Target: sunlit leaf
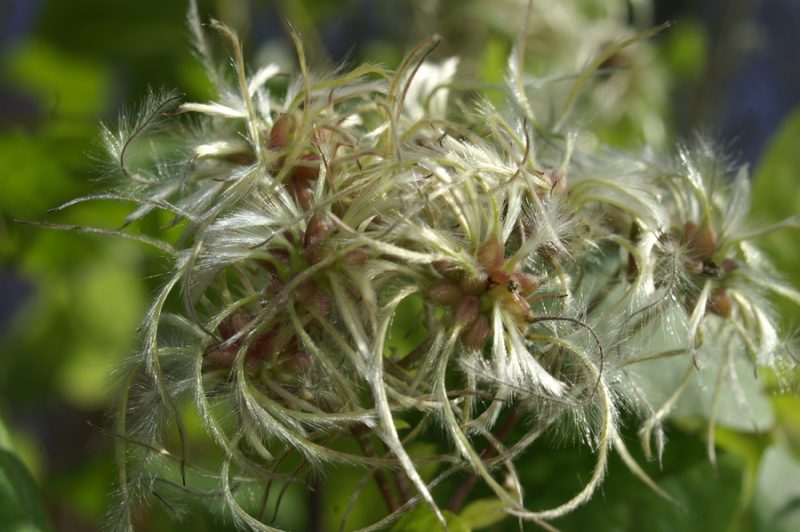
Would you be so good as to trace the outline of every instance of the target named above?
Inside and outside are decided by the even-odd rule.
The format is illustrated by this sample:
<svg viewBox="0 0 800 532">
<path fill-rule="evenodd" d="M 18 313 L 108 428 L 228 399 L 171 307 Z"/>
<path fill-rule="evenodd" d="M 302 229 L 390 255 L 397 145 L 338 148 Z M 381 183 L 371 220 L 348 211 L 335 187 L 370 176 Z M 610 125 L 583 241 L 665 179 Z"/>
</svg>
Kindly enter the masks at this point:
<svg viewBox="0 0 800 532">
<path fill-rule="evenodd" d="M 467 505 L 458 516 L 470 529 L 477 530 L 491 526 L 499 523 L 510 516 L 503 510 L 507 507 L 501 500 L 494 498 L 487 498 L 477 500 Z"/>
<path fill-rule="evenodd" d="M 441 525 L 430 507 L 422 505 L 402 517 L 391 529 L 394 532 L 429 532 L 441 529 Z M 450 532 L 469 532 L 472 530 L 460 517 L 445 510 L 442 510 Z"/>
</svg>

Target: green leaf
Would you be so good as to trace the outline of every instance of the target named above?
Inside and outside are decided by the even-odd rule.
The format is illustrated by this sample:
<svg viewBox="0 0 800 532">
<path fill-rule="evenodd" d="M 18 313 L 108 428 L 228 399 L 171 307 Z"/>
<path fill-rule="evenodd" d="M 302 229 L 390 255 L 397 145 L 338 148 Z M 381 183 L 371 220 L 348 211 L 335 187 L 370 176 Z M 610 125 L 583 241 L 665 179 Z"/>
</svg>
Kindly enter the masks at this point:
<svg viewBox="0 0 800 532">
<path fill-rule="evenodd" d="M 487 498 L 477 500 L 466 506 L 459 516 L 462 521 L 473 530 L 477 530 L 497 524 L 510 515 L 503 510 L 506 506 L 502 501 L 496 498 Z"/>
<path fill-rule="evenodd" d="M 577 531 L 606 532 L 632 531 L 663 532 L 679 531 L 684 532 L 751 532 L 748 520 L 750 516 L 741 510 L 742 482 L 745 471 L 740 458 L 724 450 L 720 451 L 716 469 L 709 463 L 704 444 L 697 435 L 680 430 L 671 425 L 667 427 L 668 443 L 661 468 L 658 463 L 645 461 L 635 446 L 636 436 L 631 417 L 622 421 L 622 437 L 630 446 L 630 450 L 641 466 L 677 503 L 665 499 L 642 483 L 616 454 L 611 456 L 607 478 L 598 494 L 578 510 L 552 522 L 554 527 L 565 532 Z M 526 507 L 532 511 L 544 510 L 557 506 L 573 495 L 593 463 L 594 456 L 585 449 L 566 446 L 559 448 L 548 447 L 548 441 L 536 442 L 515 464 L 526 493 Z M 510 520 L 494 527 L 498 530 L 515 530 L 514 522 Z M 526 526 L 526 530 L 535 530 L 534 526 Z"/>
<path fill-rule="evenodd" d="M 785 443 L 794 454 L 796 458 L 800 459 L 800 398 L 796 395 L 782 394 L 772 397 L 772 402 L 776 415 L 778 423 L 776 429 L 778 433 L 776 439 Z"/>
<path fill-rule="evenodd" d="M 785 121 L 771 141 L 754 178 L 751 218 L 764 221 L 764 225 L 781 221 L 800 212 L 800 190 L 797 186 L 797 180 L 800 175 L 800 152 L 797 148 L 797 140 L 800 136 L 800 109 L 796 109 Z M 800 286 L 800 270 L 796 267 L 800 262 L 800 248 L 797 244 L 797 240 L 800 235 L 795 228 L 776 232 L 760 240 L 760 245 L 769 255 L 777 267 L 796 288 Z M 781 298 L 775 298 L 788 323 L 797 323 L 798 309 L 796 305 Z"/>
<path fill-rule="evenodd" d="M 757 483 L 757 491 L 755 499 L 755 512 L 759 530 L 774 532 L 786 532 L 800 530 L 800 462 L 791 455 L 788 451 L 774 444 L 765 453 L 759 473 Z"/>
<path fill-rule="evenodd" d="M 399 418 L 394 418 L 393 421 L 394 425 L 397 430 L 402 430 L 407 429 L 411 427 L 410 423 L 403 419 Z"/>
<path fill-rule="evenodd" d="M 0 521 L 4 531 L 20 532 L 48 531 L 53 530 L 41 501 L 34 479 L 16 455 L 4 424 L 0 420 Z"/>
<path fill-rule="evenodd" d="M 409 513 L 403 516 L 390 530 L 394 532 L 432 532 L 437 530 L 441 530 L 441 526 L 431 508 L 426 505 L 421 505 Z M 441 510 L 450 532 L 470 532 L 471 528 L 458 516 L 446 510 Z"/>
<path fill-rule="evenodd" d="M 734 431 L 718 425 L 715 429 L 715 442 L 718 447 L 726 450 L 740 458 L 743 466 L 742 489 L 740 499 L 742 503 L 740 508 L 743 512 L 749 505 L 756 487 L 756 480 L 758 476 L 759 467 L 765 450 L 769 444 L 770 438 L 765 435 Z"/>
<path fill-rule="evenodd" d="M 399 304 L 386 341 L 387 351 L 398 359 L 408 354 L 422 343 L 427 334 L 426 328 L 421 318 L 423 314 L 423 303 L 421 298 L 415 294 L 406 298 Z"/>
</svg>

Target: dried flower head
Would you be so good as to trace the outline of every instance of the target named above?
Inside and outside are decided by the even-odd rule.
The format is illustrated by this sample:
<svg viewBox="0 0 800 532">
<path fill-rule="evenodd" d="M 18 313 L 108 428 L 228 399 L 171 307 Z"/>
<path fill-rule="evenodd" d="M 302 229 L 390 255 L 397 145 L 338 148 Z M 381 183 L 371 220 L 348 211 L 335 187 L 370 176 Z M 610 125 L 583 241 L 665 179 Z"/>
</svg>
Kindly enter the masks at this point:
<svg viewBox="0 0 800 532">
<path fill-rule="evenodd" d="M 500 111 L 485 101 L 469 108 L 451 87 L 458 71 L 455 57 L 438 64 L 426 60 L 439 38 L 431 37 L 412 50 L 394 73 L 371 64 L 320 76 L 308 70 L 299 36 L 294 35 L 300 72 L 288 75 L 273 64 L 251 71 L 245 63 L 236 34 L 219 22 L 210 26 L 234 47 L 233 79 L 218 71 L 194 5 L 189 14 L 195 43 L 218 93 L 214 102 L 183 102 L 173 93 L 149 95 L 134 119 L 122 119 L 117 133 L 104 128 L 104 139 L 119 181 L 113 192 L 84 199 L 126 199 L 139 203 L 128 222 L 166 210 L 183 233 L 173 243 L 130 232 L 111 232 L 155 245 L 171 258 L 172 268 L 142 324 L 142 348 L 118 373 L 122 390 L 117 415 L 119 443 L 119 500 L 110 527 L 132 528 L 135 507 L 150 497 L 155 485 L 172 506 L 198 496 L 218 498 L 237 524 L 257 530 L 273 530 L 246 495 L 268 497 L 270 487 L 325 470 L 327 462 L 361 464 L 375 474 L 390 511 L 374 528 L 384 526 L 421 501 L 446 523 L 433 487 L 464 470 L 485 482 L 512 515 L 543 525 L 587 502 L 602 481 L 612 447 L 644 482 L 663 494 L 634 461 L 618 433 L 619 410 L 631 404 L 644 410 L 643 441 L 649 453 L 652 434 L 661 442 L 660 426 L 703 357 L 706 346 L 739 342 L 756 364 L 774 366 L 779 346 L 776 322 L 763 294 L 768 289 L 800 301 L 798 294 L 779 282 L 750 242 L 764 232 L 745 225 L 749 186 L 744 169 L 734 173 L 708 146 L 680 150 L 677 162 L 586 147 L 567 113 L 551 125 L 534 113 L 549 91 L 531 90 L 523 79 L 519 47 L 509 60 L 508 108 Z M 565 425 L 595 451 L 598 460 L 586 485 L 571 499 L 550 510 L 529 511 L 513 461 L 542 435 Z M 633 369 L 656 359 L 685 364 L 687 376 L 662 407 L 654 409 Z M 222 454 L 216 470 L 198 465 L 189 449 L 186 424 L 198 420 Z M 432 457 L 412 457 L 407 449 L 432 425 L 453 444 Z M 396 318 L 416 308 L 419 329 L 399 347 Z M 507 442 L 497 424 L 502 418 L 525 427 L 517 441 Z M 414 488 L 395 492 L 384 485 L 386 469 Z M 422 459 L 444 465 L 433 479 L 419 473 Z M 664 329 L 671 344 L 659 351 L 651 332 Z M 158 144 L 169 127 L 171 139 L 145 154 L 142 139 Z M 355 438 L 363 453 L 344 451 L 338 442 Z M 577 76 L 570 93 L 580 91 L 586 73 Z M 300 466 L 284 467 L 289 456 L 301 456 Z M 410 419 L 418 428 L 400 434 Z"/>
</svg>

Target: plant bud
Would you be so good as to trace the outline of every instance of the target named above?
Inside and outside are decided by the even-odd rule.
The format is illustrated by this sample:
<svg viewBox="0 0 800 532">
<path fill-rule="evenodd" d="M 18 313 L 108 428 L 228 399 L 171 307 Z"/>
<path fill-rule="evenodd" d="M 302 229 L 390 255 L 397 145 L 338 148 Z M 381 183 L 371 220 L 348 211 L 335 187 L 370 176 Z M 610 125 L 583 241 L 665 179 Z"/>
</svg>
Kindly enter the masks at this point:
<svg viewBox="0 0 800 532">
<path fill-rule="evenodd" d="M 724 318 L 728 318 L 731 316 L 733 308 L 733 304 L 729 294 L 725 289 L 721 289 L 713 294 L 712 293 L 708 301 L 707 308 L 708 311 Z"/>
<path fill-rule="evenodd" d="M 490 272 L 500 269 L 504 261 L 505 255 L 505 250 L 504 245 L 498 234 L 492 233 L 482 245 L 477 249 L 477 260 L 486 271 Z"/>
<path fill-rule="evenodd" d="M 321 291 L 317 290 L 312 296 L 312 300 L 311 302 L 314 308 L 318 311 L 320 315 L 324 316 L 328 316 L 330 314 L 332 306 L 330 298 Z"/>
<path fill-rule="evenodd" d="M 233 364 L 238 350 L 238 345 L 231 345 L 224 348 L 218 348 L 208 352 L 205 356 L 206 362 L 212 367 L 216 369 L 230 368 Z"/>
<path fill-rule="evenodd" d="M 320 168 L 320 157 L 315 153 L 308 152 L 299 156 L 295 165 L 291 172 L 292 180 L 301 182 L 305 184 L 317 180 Z"/>
<path fill-rule="evenodd" d="M 441 275 L 445 278 L 455 281 L 459 281 L 462 275 L 462 271 L 455 263 L 448 261 L 443 261 L 434 261 L 432 264 L 433 268 Z"/>
<path fill-rule="evenodd" d="M 478 317 L 480 313 L 480 301 L 475 296 L 468 296 L 463 299 L 456 308 L 454 318 L 455 324 L 463 327 L 467 327 L 473 323 Z"/>
<path fill-rule="evenodd" d="M 306 353 L 302 351 L 297 351 L 289 355 L 285 355 L 281 363 L 284 369 L 294 375 L 297 375 L 311 367 L 312 362 L 311 357 Z"/>
<path fill-rule="evenodd" d="M 288 187 L 300 206 L 304 209 L 308 209 L 312 206 L 313 195 L 311 190 L 307 184 L 302 180 L 291 178 L 288 184 Z"/>
<path fill-rule="evenodd" d="M 702 274 L 704 270 L 704 265 L 702 261 L 698 259 L 692 258 L 688 258 L 685 263 L 684 266 L 686 273 L 692 276 L 696 276 Z"/>
<path fill-rule="evenodd" d="M 486 291 L 488 283 L 489 277 L 487 273 L 481 271 L 476 275 L 464 276 L 460 284 L 464 292 L 471 295 L 479 295 Z"/>
<path fill-rule="evenodd" d="M 229 339 L 247 325 L 248 319 L 242 313 L 236 313 L 222 320 L 218 326 L 218 330 L 224 340 Z"/>
<path fill-rule="evenodd" d="M 627 260 L 626 273 L 628 281 L 633 281 L 639 274 L 639 267 L 633 255 L 628 253 Z"/>
<path fill-rule="evenodd" d="M 270 298 L 275 297 L 284 289 L 285 284 L 279 278 L 275 278 L 264 288 L 264 294 Z"/>
<path fill-rule="evenodd" d="M 294 134 L 295 126 L 295 119 L 293 115 L 289 114 L 284 114 L 276 119 L 270 132 L 267 148 L 274 150 L 279 150 L 287 147 L 290 143 Z"/>
<path fill-rule="evenodd" d="M 344 257 L 344 262 L 349 266 L 361 266 L 366 263 L 368 259 L 368 255 L 367 251 L 363 248 L 356 248 L 346 253 Z"/>
<path fill-rule="evenodd" d="M 329 143 L 331 139 L 331 133 L 330 129 L 322 128 L 315 128 L 310 137 L 312 145 L 316 147 L 322 147 Z"/>
<path fill-rule="evenodd" d="M 565 170 L 556 170 L 550 177 L 552 185 L 552 190 L 557 193 L 564 193 L 567 189 L 567 176 Z"/>
<path fill-rule="evenodd" d="M 325 259 L 330 255 L 331 251 L 323 242 L 318 245 L 307 249 L 306 255 L 310 264 L 315 264 Z"/>
<path fill-rule="evenodd" d="M 687 222 L 684 227 L 684 241 L 687 245 L 693 258 L 703 261 L 708 261 L 712 259 L 717 247 L 717 239 L 713 230 L 709 227 L 699 227 L 692 222 Z"/>
<path fill-rule="evenodd" d="M 533 313 L 526 299 L 519 294 L 508 292 L 503 299 L 504 309 L 515 317 L 521 320 L 528 321 L 533 318 Z"/>
<path fill-rule="evenodd" d="M 522 272 L 520 268 L 516 267 L 512 273 L 512 279 L 517 285 L 519 293 L 524 297 L 528 297 L 535 291 L 538 286 L 538 282 L 536 278 L 528 273 Z"/>
<path fill-rule="evenodd" d="M 466 329 L 462 336 L 462 342 L 465 348 L 469 350 L 480 350 L 483 346 L 490 332 L 488 319 L 484 315 L 480 315 L 470 327 Z"/>
<path fill-rule="evenodd" d="M 725 258 L 722 263 L 722 268 L 725 273 L 730 273 L 739 269 L 739 264 L 736 260 L 729 258 Z"/>
<path fill-rule="evenodd" d="M 251 342 L 247 350 L 246 355 L 248 359 L 252 358 L 267 359 L 272 355 L 275 349 L 274 343 L 276 334 L 275 332 L 270 330 L 259 335 Z"/>
<path fill-rule="evenodd" d="M 428 295 L 431 301 L 439 305 L 451 305 L 456 303 L 463 298 L 463 293 L 458 285 L 447 281 L 442 281 L 429 290 Z"/>
<path fill-rule="evenodd" d="M 500 269 L 489 272 L 489 278 L 492 283 L 496 285 L 506 285 L 510 283 L 513 279 L 512 274 L 505 270 Z"/>
<path fill-rule="evenodd" d="M 567 180 L 566 173 L 562 170 L 558 170 L 553 172 L 545 172 L 539 176 L 545 181 L 546 188 L 539 188 L 535 191 L 539 197 L 542 198 L 554 193 L 560 194 L 565 192 L 567 188 Z"/>
<path fill-rule="evenodd" d="M 314 247 L 318 247 L 327 237 L 331 231 L 331 224 L 328 222 L 326 214 L 318 212 L 314 214 L 308 219 L 305 232 L 304 233 L 304 247 L 307 249 Z"/>
</svg>

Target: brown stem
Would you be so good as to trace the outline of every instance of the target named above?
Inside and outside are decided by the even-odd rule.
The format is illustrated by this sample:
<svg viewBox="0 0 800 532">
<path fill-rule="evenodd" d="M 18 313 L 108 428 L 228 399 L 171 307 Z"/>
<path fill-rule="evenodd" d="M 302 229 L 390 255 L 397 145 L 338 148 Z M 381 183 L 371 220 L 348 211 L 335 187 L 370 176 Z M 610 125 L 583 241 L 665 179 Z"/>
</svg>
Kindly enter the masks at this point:
<svg viewBox="0 0 800 532">
<path fill-rule="evenodd" d="M 463 480 L 456 491 L 448 502 L 446 508 L 452 512 L 457 513 L 476 484 L 479 478 L 477 474 L 473 472 Z M 521 409 L 515 406 L 495 434 L 496 441 L 501 441 L 505 439 L 517 423 L 521 416 Z M 480 459 L 486 459 L 491 458 L 497 454 L 497 450 L 494 446 L 488 445 L 480 454 Z"/>
<path fill-rule="evenodd" d="M 412 496 L 411 488 L 409 482 L 408 478 L 404 472 L 399 470 L 394 471 L 395 480 L 398 490 L 400 497 L 404 503 L 410 500 Z"/>
<path fill-rule="evenodd" d="M 375 469 L 373 473 L 374 479 L 390 513 L 395 512 L 400 506 L 396 496 L 392 490 L 388 479 L 383 470 L 379 469 Z M 362 424 L 358 424 L 351 429 L 352 433 L 359 444 L 365 456 L 370 457 L 375 457 L 376 455 L 374 447 L 369 437 L 370 429 Z"/>
<path fill-rule="evenodd" d="M 311 532 L 323 532 L 324 528 L 323 517 L 323 505 L 322 484 L 319 478 L 314 478 L 310 485 L 308 501 L 309 519 L 309 526 L 308 530 Z"/>
</svg>

